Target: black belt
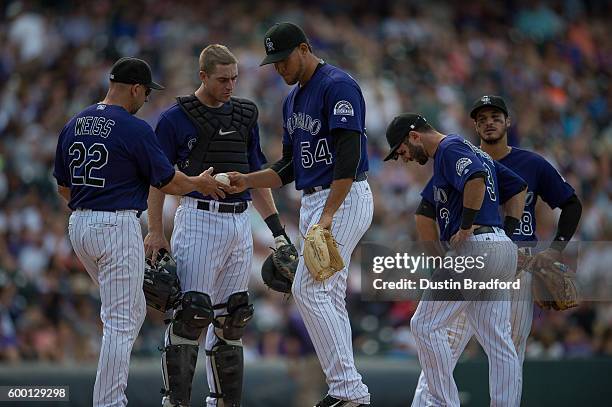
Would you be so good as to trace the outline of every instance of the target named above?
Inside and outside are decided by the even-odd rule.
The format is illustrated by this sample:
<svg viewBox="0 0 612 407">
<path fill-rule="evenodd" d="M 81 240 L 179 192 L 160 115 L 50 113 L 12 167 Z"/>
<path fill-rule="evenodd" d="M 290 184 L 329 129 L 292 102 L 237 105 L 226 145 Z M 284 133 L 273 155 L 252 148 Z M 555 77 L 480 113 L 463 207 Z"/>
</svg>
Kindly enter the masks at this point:
<svg viewBox="0 0 612 407">
<path fill-rule="evenodd" d="M 495 233 L 495 229 L 493 227 L 489 226 L 481 226 L 473 230 L 473 235 L 476 235 L 490 233 Z"/>
<path fill-rule="evenodd" d="M 221 203 L 218 204 L 218 212 L 223 213 L 241 213 L 245 211 L 248 207 L 248 203 L 244 201 L 237 204 Z M 197 209 L 209 211 L 211 210 L 211 206 L 209 201 L 198 201 Z"/>
<path fill-rule="evenodd" d="M 304 195 L 308 195 L 317 192 L 331 188 L 331 184 L 328 184 L 328 185 L 312 187 L 303 189 L 303 193 Z M 363 173 L 358 174 L 354 181 L 355 182 L 363 181 L 367 179 L 367 173 L 365 172 L 361 172 Z"/>
</svg>

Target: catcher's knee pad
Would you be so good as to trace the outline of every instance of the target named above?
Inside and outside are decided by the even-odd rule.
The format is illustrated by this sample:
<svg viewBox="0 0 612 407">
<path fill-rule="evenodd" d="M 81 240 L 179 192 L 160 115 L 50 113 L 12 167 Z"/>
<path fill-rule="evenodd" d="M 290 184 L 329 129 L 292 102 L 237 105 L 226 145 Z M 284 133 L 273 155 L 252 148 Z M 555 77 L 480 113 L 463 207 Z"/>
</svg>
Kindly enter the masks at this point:
<svg viewBox="0 0 612 407">
<path fill-rule="evenodd" d="M 172 334 L 184 338 L 191 340 L 197 340 L 203 329 L 207 328 L 209 324 L 213 321 L 214 313 L 212 303 L 209 295 L 204 293 L 190 291 L 185 293 L 178 307 L 175 311 L 172 321 Z"/>
<path fill-rule="evenodd" d="M 252 319 L 254 311 L 252 304 L 249 304 L 249 297 L 247 291 L 235 293 L 230 295 L 226 303 L 215 305 L 214 309 L 226 309 L 227 312 L 216 317 L 214 322 L 215 328 L 215 334 L 221 339 L 228 341 L 234 341 L 238 340 L 243 336 L 246 325 Z"/>
</svg>

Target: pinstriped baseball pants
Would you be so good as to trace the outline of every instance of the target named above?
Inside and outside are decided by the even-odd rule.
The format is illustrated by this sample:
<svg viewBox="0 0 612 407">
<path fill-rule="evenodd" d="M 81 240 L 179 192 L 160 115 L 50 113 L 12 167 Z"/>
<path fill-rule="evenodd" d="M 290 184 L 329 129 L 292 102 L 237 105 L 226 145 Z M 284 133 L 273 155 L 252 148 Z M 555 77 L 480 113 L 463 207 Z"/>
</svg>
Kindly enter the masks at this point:
<svg viewBox="0 0 612 407">
<path fill-rule="evenodd" d="M 177 262 L 177 271 L 183 292 L 194 291 L 209 294 L 214 305 L 226 302 L 230 295 L 238 292 L 247 291 L 251 270 L 253 251 L 253 243 L 250 219 L 248 211 L 237 214 L 217 212 L 216 201 L 210 201 L 212 210 L 208 211 L 197 209 L 198 200 L 190 197 L 182 197 L 175 215 L 174 229 L 171 240 L 172 252 Z M 207 383 L 211 391 L 220 393 L 215 380 L 210 357 L 206 356 Z M 211 350 L 218 340 L 212 323 L 208 328 L 204 341 L 206 350 Z M 216 406 L 220 404 L 218 398 L 206 397 L 206 406 Z M 225 308 L 214 311 L 216 316 L 227 312 Z"/>
<path fill-rule="evenodd" d="M 522 389 L 522 367 L 525 357 L 527 340 L 531 329 L 533 318 L 533 302 L 531 286 L 532 280 L 532 273 L 523 273 L 521 276 L 521 288 L 519 291 L 511 290 L 512 299 L 511 306 L 511 326 L 512 340 L 516 350 L 519 361 L 519 387 L 517 393 L 517 399 L 516 406 L 520 405 Z M 472 326 L 468 322 L 467 316 L 464 312 L 459 314 L 448 329 L 448 336 L 451 349 L 454 367 L 474 333 Z M 425 377 L 421 371 L 412 405 L 412 407 L 426 407 L 426 401 L 430 396 Z"/>
<path fill-rule="evenodd" d="M 411 327 L 418 349 L 419 360 L 422 368 L 423 384 L 418 386 L 413 405 L 419 406 L 460 406 L 457 387 L 453 379 L 452 373 L 459 355 L 458 348 L 450 345 L 458 345 L 463 336 L 456 336 L 448 328 L 461 315 L 466 316 L 461 329 L 468 324 L 489 357 L 489 382 L 491 401 L 491 406 L 516 406 L 519 392 L 520 365 L 512 339 L 510 323 L 511 305 L 510 292 L 497 293 L 497 301 L 476 300 L 472 301 L 427 301 L 432 291 L 426 291 L 411 321 Z M 492 279 L 497 278 L 506 281 L 514 275 L 516 269 L 517 253 L 516 247 L 500 228 L 494 233 L 472 236 L 469 241 L 473 253 L 460 251 L 460 255 L 470 255 L 475 256 L 485 252 L 489 255 L 483 273 Z"/>
<path fill-rule="evenodd" d="M 135 211 L 130 210 L 114 212 L 108 212 L 85 210 L 77 210 L 72 213 L 69 222 L 69 236 L 74 250 L 95 284 L 99 286 L 101 301 L 100 317 L 103 323 L 103 337 L 93 394 L 93 407 L 114 407 L 127 405 L 126 391 L 131 350 L 146 315 L 146 303 L 142 287 L 144 276 L 144 249 L 141 228 Z"/>
<path fill-rule="evenodd" d="M 370 400 L 370 394 L 355 366 L 353 356 L 351 328 L 345 302 L 348 272 L 352 252 L 370 225 L 373 214 L 373 197 L 367 181 L 354 182 L 347 196 L 333 218 L 332 232 L 338 243 L 340 252 L 346 267 L 324 282 L 315 282 L 305 265 L 301 255 L 292 289 L 298 309 L 304 321 L 325 375 L 329 390 L 328 394 L 338 399 L 368 404 Z M 305 235 L 310 227 L 318 222 L 330 191 L 324 190 L 303 197 L 301 202 L 300 219 L 300 234 Z"/>
</svg>

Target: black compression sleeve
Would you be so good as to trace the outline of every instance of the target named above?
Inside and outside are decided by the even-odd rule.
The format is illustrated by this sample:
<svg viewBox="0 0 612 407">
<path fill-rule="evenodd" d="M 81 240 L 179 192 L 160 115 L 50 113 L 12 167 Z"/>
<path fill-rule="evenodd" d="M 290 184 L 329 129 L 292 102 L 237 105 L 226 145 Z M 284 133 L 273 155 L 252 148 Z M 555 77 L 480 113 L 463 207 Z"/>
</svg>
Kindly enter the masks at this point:
<svg viewBox="0 0 612 407">
<path fill-rule="evenodd" d="M 466 230 L 471 228 L 479 211 L 479 209 L 475 209 L 464 207 L 463 208 L 461 225 L 461 229 L 462 229 Z"/>
<path fill-rule="evenodd" d="M 349 178 L 354 179 L 357 175 L 357 168 L 358 168 L 361 156 L 361 137 L 359 133 L 355 131 L 343 129 L 335 129 L 331 132 L 334 138 L 336 151 L 336 157 L 334 167 L 334 172 L 333 176 L 334 180 L 339 179 L 344 179 Z"/>
<path fill-rule="evenodd" d="M 281 236 L 279 235 L 284 235 L 285 233 L 284 229 L 281 224 L 279 214 L 275 213 L 269 216 L 264 220 L 274 237 Z"/>
<path fill-rule="evenodd" d="M 551 247 L 556 249 L 562 251 L 574 234 L 576 230 L 581 217 L 582 209 L 581 203 L 577 196 L 574 194 L 560 206 L 561 212 L 557 228 L 557 232 Z"/>
<path fill-rule="evenodd" d="M 505 233 L 508 237 L 512 237 L 513 234 L 516 229 L 519 225 L 520 224 L 520 220 L 514 217 L 510 216 L 506 216 L 504 220 L 503 228 L 504 228 Z"/>
<path fill-rule="evenodd" d="M 424 199 L 422 199 L 418 207 L 417 206 L 416 214 L 424 216 L 435 220 L 435 210 L 434 205 L 433 205 Z"/>
<path fill-rule="evenodd" d="M 282 158 L 278 161 L 269 167 L 276 172 L 281 179 L 283 186 L 294 181 L 293 154 L 292 145 L 287 144 L 283 144 L 283 149 Z"/>
</svg>

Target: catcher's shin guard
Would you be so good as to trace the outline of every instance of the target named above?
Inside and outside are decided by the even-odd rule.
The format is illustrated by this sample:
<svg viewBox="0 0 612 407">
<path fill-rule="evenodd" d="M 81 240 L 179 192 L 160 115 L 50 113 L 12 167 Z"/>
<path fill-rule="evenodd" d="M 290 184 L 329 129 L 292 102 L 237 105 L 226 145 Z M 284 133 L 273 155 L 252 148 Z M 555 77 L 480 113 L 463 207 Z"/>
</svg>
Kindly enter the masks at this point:
<svg viewBox="0 0 612 407">
<path fill-rule="evenodd" d="M 179 345 L 169 345 L 165 347 L 162 356 L 162 366 L 164 386 L 164 394 L 170 401 L 171 405 L 176 406 L 189 406 L 190 402 L 193 376 L 194 375 L 199 347 L 196 345 L 183 344 Z"/>
<path fill-rule="evenodd" d="M 222 399 L 224 407 L 240 407 L 241 403 L 243 374 L 244 365 L 242 344 L 238 341 L 231 341 L 236 344 L 229 344 L 220 339 L 207 354 L 210 358 L 210 362 L 212 367 L 217 392 L 211 392 L 210 396 L 215 398 Z"/>
<path fill-rule="evenodd" d="M 199 346 L 198 339 L 202 331 L 208 327 L 214 316 L 213 309 L 210 298 L 207 294 L 191 291 L 185 293 L 166 332 L 165 341 L 165 347 L 162 354 L 162 367 L 164 384 L 163 395 L 165 405 L 169 399 L 171 405 L 189 406 L 191 396 L 192 382 L 196 365 Z"/>
<path fill-rule="evenodd" d="M 222 314 L 215 318 L 215 334 L 218 340 L 210 351 L 206 352 L 209 357 L 214 378 L 216 392 L 211 392 L 210 397 L 221 399 L 224 407 L 240 407 L 241 403 L 244 364 L 241 338 L 248 322 L 253 318 L 253 305 L 248 303 L 248 292 L 238 292 L 229 296 L 227 303 L 215 305 L 215 309 L 226 309 L 228 313 Z"/>
</svg>

